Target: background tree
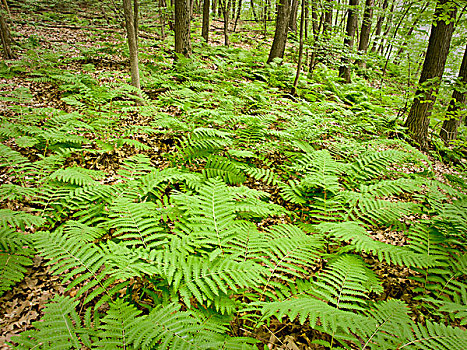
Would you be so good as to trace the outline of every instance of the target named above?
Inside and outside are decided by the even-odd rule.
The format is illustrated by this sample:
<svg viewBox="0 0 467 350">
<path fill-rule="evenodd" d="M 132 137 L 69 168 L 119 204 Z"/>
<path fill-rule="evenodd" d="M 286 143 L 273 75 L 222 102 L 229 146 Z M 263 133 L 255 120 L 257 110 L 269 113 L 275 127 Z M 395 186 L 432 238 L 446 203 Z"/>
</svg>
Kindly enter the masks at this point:
<svg viewBox="0 0 467 350">
<path fill-rule="evenodd" d="M 141 97 L 140 86 L 139 61 L 138 60 L 137 33 L 135 26 L 136 22 L 137 23 L 135 11 L 137 11 L 138 7 L 135 0 L 135 5 L 133 8 L 131 0 L 123 0 L 123 4 L 125 24 L 127 36 L 127 40 L 129 49 L 130 61 L 131 81 L 131 85 L 138 89 L 138 96 Z"/>
<path fill-rule="evenodd" d="M 291 0 L 280 0 L 277 7 L 276 27 L 275 32 L 274 38 L 270 52 L 267 62 L 269 63 L 273 61 L 274 58 L 283 58 L 284 55 L 287 38 L 289 19 L 291 7 Z"/>
<path fill-rule="evenodd" d="M 333 0 L 327 0 L 324 2 L 323 15 L 322 14 L 323 22 L 322 27 L 323 31 L 323 37 L 330 34 L 329 33 L 329 32 L 332 27 L 333 4 Z"/>
<path fill-rule="evenodd" d="M 8 24 L 6 19 L 8 14 L 7 10 L 2 7 L 0 7 L 0 36 L 1 38 L 4 55 L 4 59 L 12 59 L 16 57 L 13 51 L 12 52 L 11 43 L 12 41 L 10 32 Z"/>
<path fill-rule="evenodd" d="M 299 32 L 299 53 L 297 67 L 296 74 L 291 92 L 292 95 L 295 95 L 298 84 L 301 69 L 302 65 L 303 53 L 304 40 L 305 22 L 305 17 L 307 5 L 307 1 L 306 0 L 302 0 L 301 7 L 300 27 Z"/>
<path fill-rule="evenodd" d="M 191 44 L 190 29 L 190 22 L 191 18 L 190 13 L 190 8 L 189 4 L 190 0 L 175 0 L 175 23 L 174 27 L 175 35 L 175 52 L 181 54 L 186 57 L 191 56 L 192 50 Z"/>
<path fill-rule="evenodd" d="M 373 44 L 370 51 L 375 52 L 377 48 L 377 43 L 380 38 L 381 33 L 383 24 L 385 18 L 385 11 L 388 5 L 388 0 L 384 0 L 377 18 L 375 31 Z"/>
<path fill-rule="evenodd" d="M 219 4 L 222 11 L 222 14 L 224 22 L 223 28 L 224 38 L 224 44 L 225 46 L 229 46 L 229 36 L 228 32 L 229 22 L 229 17 L 231 2 L 230 0 L 219 0 Z"/>
<path fill-rule="evenodd" d="M 203 5 L 203 11 L 202 30 L 202 36 L 204 39 L 207 44 L 209 40 L 209 26 L 210 6 L 210 0 L 204 0 Z"/>
<path fill-rule="evenodd" d="M 297 29 L 297 21 L 299 0 L 291 0 L 291 8 L 289 24 L 289 30 L 292 32 L 296 33 Z"/>
<path fill-rule="evenodd" d="M 366 0 L 361 29 L 360 33 L 360 37 L 358 49 L 359 55 L 363 55 L 367 52 L 369 41 L 371 29 L 373 12 L 374 0 Z M 364 58 L 360 58 L 357 62 L 361 68 L 366 68 L 366 63 Z"/>
<path fill-rule="evenodd" d="M 457 139 L 458 129 L 462 122 L 463 116 L 466 112 L 466 108 L 465 104 L 466 100 L 467 76 L 467 47 L 466 45 L 458 77 L 458 85 L 454 89 L 452 96 L 446 115 L 450 119 L 444 120 L 440 134 L 441 138 L 447 143 L 453 140 Z"/>
<path fill-rule="evenodd" d="M 346 28 L 346 36 L 344 40 L 344 46 L 346 46 L 351 53 L 354 45 L 354 38 L 357 26 L 358 18 L 358 11 L 357 7 L 359 3 L 359 0 L 349 0 L 349 6 L 347 23 Z M 345 83 L 351 83 L 351 73 L 350 60 L 347 54 L 341 59 L 341 65 L 339 69 L 339 77 L 343 78 Z"/>
<path fill-rule="evenodd" d="M 428 136 L 429 118 L 433 106 L 436 100 L 436 96 L 441 78 L 443 74 L 454 28 L 454 22 L 456 18 L 456 4 L 450 0 L 439 0 L 436 7 L 427 50 L 419 82 L 419 88 L 417 91 L 407 119 L 405 123 L 413 140 L 419 144 L 422 149 L 428 149 Z"/>
</svg>

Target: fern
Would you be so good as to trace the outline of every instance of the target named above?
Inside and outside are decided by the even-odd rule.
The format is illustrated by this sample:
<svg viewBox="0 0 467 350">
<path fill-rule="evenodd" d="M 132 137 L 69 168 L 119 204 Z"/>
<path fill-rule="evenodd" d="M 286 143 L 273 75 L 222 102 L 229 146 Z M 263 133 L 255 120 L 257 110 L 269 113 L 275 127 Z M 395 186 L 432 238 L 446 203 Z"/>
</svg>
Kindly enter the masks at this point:
<svg viewBox="0 0 467 350">
<path fill-rule="evenodd" d="M 435 265 L 435 258 L 413 250 L 408 247 L 403 247 L 395 246 L 373 240 L 363 227 L 356 222 L 348 222 L 340 223 L 323 223 L 317 226 L 318 231 L 323 232 L 329 232 L 332 238 L 349 243 L 354 250 L 361 252 L 370 253 L 378 257 L 381 262 L 384 259 L 387 263 L 394 263 L 405 266 L 412 267 L 417 267 L 422 266 L 426 267 Z"/>
<path fill-rule="evenodd" d="M 75 310 L 76 306 L 78 305 L 78 301 L 74 301 L 70 298 L 61 296 L 55 296 L 47 305 L 44 312 L 44 316 L 41 322 L 34 322 L 35 329 L 22 333 L 20 337 L 13 340 L 19 344 L 15 349 L 65 349 L 81 349 L 81 343 L 79 335 L 82 330 L 80 318 Z"/>
<path fill-rule="evenodd" d="M 91 170 L 77 167 L 72 167 L 70 168 L 60 169 L 56 171 L 50 175 L 50 179 L 56 179 L 60 181 L 70 183 L 74 185 L 83 186 L 87 185 L 96 184 L 95 179 L 99 179 L 102 178 L 102 173 L 98 171 Z"/>
<path fill-rule="evenodd" d="M 203 170 L 203 174 L 207 179 L 216 177 L 220 177 L 225 181 L 230 184 L 242 184 L 246 179 L 242 171 L 235 163 L 235 162 L 226 158 L 210 156 Z"/>
<path fill-rule="evenodd" d="M 25 267 L 31 265 L 32 261 L 31 259 L 33 251 L 31 248 L 31 242 L 27 235 L 13 231 L 12 229 L 0 228 L 0 296 L 5 291 L 9 290 L 10 287 L 17 282 L 22 280 L 27 271 Z"/>
<path fill-rule="evenodd" d="M 419 349 L 430 350 L 434 349 L 447 350 L 460 350 L 465 349 L 465 345 L 467 341 L 467 332 L 462 329 L 435 323 L 427 321 L 426 326 L 418 325 L 414 329 L 414 336 L 412 336 L 412 340 L 399 346 L 399 349 Z"/>
<path fill-rule="evenodd" d="M 110 276 L 111 270 L 106 264 L 107 258 L 100 249 L 93 245 L 89 244 L 84 244 L 80 241 L 69 237 L 65 235 L 60 235 L 47 232 L 36 233 L 34 238 L 37 248 L 45 258 L 50 259 L 51 271 L 57 275 L 62 275 L 63 283 L 70 282 L 65 290 L 69 290 L 79 285 L 80 287 L 76 296 L 85 295 L 83 303 L 87 303 L 99 297 L 101 299 L 95 304 L 95 308 L 97 308 L 112 297 L 112 295 L 124 287 L 126 283 L 117 283 L 116 278 Z M 84 280 L 88 282 L 85 285 L 80 285 Z"/>
<path fill-rule="evenodd" d="M 25 230 L 26 227 L 32 227 L 37 226 L 35 227 L 41 226 L 44 222 L 44 218 L 30 214 L 23 211 L 13 211 L 9 209 L 0 209 L 0 225 L 4 228 L 11 226 L 21 228 L 21 230 Z"/>
</svg>

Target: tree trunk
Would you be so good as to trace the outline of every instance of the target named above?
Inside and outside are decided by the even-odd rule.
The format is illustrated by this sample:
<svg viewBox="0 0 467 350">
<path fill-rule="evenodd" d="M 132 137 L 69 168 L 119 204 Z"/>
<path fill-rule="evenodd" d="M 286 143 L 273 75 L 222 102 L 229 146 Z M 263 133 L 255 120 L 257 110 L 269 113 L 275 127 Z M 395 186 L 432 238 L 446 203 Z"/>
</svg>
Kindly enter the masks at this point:
<svg viewBox="0 0 467 350">
<path fill-rule="evenodd" d="M 382 54 L 384 49 L 384 46 L 385 38 L 387 38 L 391 30 L 393 22 L 392 19 L 393 18 L 389 16 L 387 21 L 386 23 L 386 27 L 384 32 L 380 39 L 379 44 L 377 51 L 378 53 Z M 397 1 L 398 0 L 393 0 L 389 13 L 394 13 L 394 8 Z"/>
<path fill-rule="evenodd" d="M 373 12 L 374 0 L 366 0 L 365 4 L 365 8 L 364 12 L 360 35 L 360 39 L 358 49 L 359 55 L 363 55 L 367 52 L 369 41 L 371 29 Z M 364 58 L 360 58 L 357 62 L 360 68 L 366 68 L 366 62 Z"/>
<path fill-rule="evenodd" d="M 373 44 L 371 48 L 371 52 L 375 52 L 377 48 L 377 42 L 379 39 L 381 34 L 382 28 L 383 23 L 385 18 L 384 14 L 386 9 L 388 5 L 388 0 L 384 0 L 384 1 L 381 8 L 381 13 L 379 14 L 377 19 L 375 32 L 373 40 Z"/>
<path fill-rule="evenodd" d="M 125 22 L 130 58 L 131 85 L 140 90 L 140 80 L 138 61 L 138 51 L 137 44 L 136 31 L 134 27 L 135 21 L 135 15 L 134 10 L 132 6 L 131 0 L 123 0 L 123 5 Z M 142 97 L 140 91 L 137 92 L 138 96 Z M 140 104 L 140 102 L 137 103 Z"/>
<path fill-rule="evenodd" d="M 305 10 L 307 7 L 307 2 L 306 0 L 302 0 L 301 9 L 301 13 L 299 35 L 300 36 L 299 43 L 299 53 L 296 74 L 292 90 L 291 89 L 291 94 L 294 95 L 296 94 L 296 90 L 298 85 L 299 78 L 302 65 L 303 52 L 304 40 L 304 29 L 305 15 L 306 11 Z"/>
<path fill-rule="evenodd" d="M 220 6 L 221 7 L 224 21 L 223 29 L 224 35 L 224 45 L 228 47 L 229 45 L 229 39 L 228 32 L 229 20 L 230 0 L 228 3 L 227 0 L 219 0 Z"/>
<path fill-rule="evenodd" d="M 5 13 L 1 7 L 0 8 L 0 35 L 3 48 L 4 55 L 4 59 L 12 59 L 16 58 L 16 57 L 11 48 L 11 36 L 9 28 L 5 17 L 6 13 L 6 10 Z"/>
<path fill-rule="evenodd" d="M 258 18 L 256 13 L 255 11 L 254 0 L 250 0 L 251 8 L 253 16 L 255 21 L 258 22 Z"/>
<path fill-rule="evenodd" d="M 323 15 L 324 15 L 323 22 L 323 37 L 329 36 L 330 34 L 330 30 L 332 27 L 332 22 L 333 4 L 333 0 L 326 0 L 324 4 L 324 8 Z"/>
<path fill-rule="evenodd" d="M 298 10 L 299 0 L 290 0 L 292 1 L 291 6 L 290 18 L 289 23 L 289 30 L 292 32 L 296 33 L 297 31 L 297 20 Z"/>
<path fill-rule="evenodd" d="M 191 44 L 190 29 L 190 11 L 189 4 L 190 0 L 175 0 L 175 24 L 174 28 L 175 34 L 175 52 L 181 54 L 186 57 L 190 56 L 192 52 Z"/>
<path fill-rule="evenodd" d="M 312 0 L 311 8 L 312 10 L 312 24 L 313 34 L 316 40 L 319 30 L 319 26 L 318 11 L 316 5 L 316 0 Z"/>
<path fill-rule="evenodd" d="M 417 26 L 419 21 L 422 17 L 422 15 L 425 11 L 429 5 L 430 1 L 427 1 L 424 6 L 421 10 L 417 15 L 412 25 L 405 35 L 404 36 L 406 39 L 400 48 L 395 56 L 393 63 L 398 64 L 406 46 L 407 46 L 408 41 L 407 40 L 411 37 L 413 32 Z"/>
<path fill-rule="evenodd" d="M 456 18 L 456 5 L 449 0 L 439 0 L 437 3 L 430 35 L 427 51 L 425 58 L 419 83 L 420 88 L 417 91 L 405 125 L 414 141 L 419 144 L 422 149 L 428 149 L 428 136 L 429 118 L 433 106 L 435 102 L 440 81 L 442 77 L 447 57 L 454 28 L 454 22 Z"/>
<path fill-rule="evenodd" d="M 344 46 L 347 46 L 349 51 L 352 51 L 354 44 L 354 38 L 357 26 L 358 18 L 358 11 L 356 7 L 358 6 L 360 0 L 349 0 L 349 7 L 350 5 L 348 16 L 346 28 L 346 37 L 344 40 Z M 341 60 L 342 64 L 339 69 L 339 77 L 343 78 L 345 83 L 351 83 L 351 77 L 350 60 L 347 54 Z"/>
<path fill-rule="evenodd" d="M 446 115 L 450 119 L 444 120 L 440 135 L 440 136 L 447 144 L 457 138 L 458 128 L 461 124 L 463 118 L 466 114 L 466 94 L 465 90 L 467 82 L 467 46 L 466 46 L 463 57 L 458 77 L 459 86 L 455 86 L 452 96 Z"/>
<path fill-rule="evenodd" d="M 287 39 L 288 26 L 291 7 L 291 0 L 280 0 L 278 7 L 276 21 L 276 28 L 274 38 L 270 52 L 267 62 L 268 63 L 272 62 L 274 58 L 283 58 Z"/>
<path fill-rule="evenodd" d="M 234 32 L 236 31 L 237 25 L 241 15 L 242 5 L 243 0 L 238 0 L 237 12 L 235 20 L 234 28 Z"/>
<path fill-rule="evenodd" d="M 219 0 L 213 0 L 212 3 L 212 11 L 214 15 L 217 13 L 217 1 Z"/>
<path fill-rule="evenodd" d="M 203 10 L 202 29 L 202 36 L 204 39 L 207 44 L 209 40 L 209 26 L 210 6 L 210 0 L 204 0 L 203 6 Z"/>
<path fill-rule="evenodd" d="M 4 9 L 7 13 L 8 16 L 11 17 L 11 14 L 8 4 L 6 0 L 2 0 L 2 4 Z"/>
</svg>

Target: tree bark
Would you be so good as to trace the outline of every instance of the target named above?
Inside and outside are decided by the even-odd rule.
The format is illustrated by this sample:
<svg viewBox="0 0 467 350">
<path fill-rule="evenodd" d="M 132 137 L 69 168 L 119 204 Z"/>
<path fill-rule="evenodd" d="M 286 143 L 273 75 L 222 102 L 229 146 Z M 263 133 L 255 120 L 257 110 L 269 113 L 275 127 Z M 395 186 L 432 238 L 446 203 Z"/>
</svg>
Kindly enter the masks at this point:
<svg viewBox="0 0 467 350">
<path fill-rule="evenodd" d="M 363 55 L 367 52 L 369 41 L 371 29 L 373 12 L 374 0 L 366 0 L 365 4 L 365 8 L 364 12 L 360 35 L 360 39 L 358 49 L 359 55 Z M 360 68 L 366 68 L 366 62 L 364 58 L 360 58 L 357 62 Z"/>
<path fill-rule="evenodd" d="M 297 20 L 298 10 L 299 0 L 291 0 L 291 8 L 289 24 L 289 31 L 296 33 L 297 31 Z"/>
<path fill-rule="evenodd" d="M 384 14 L 386 9 L 388 5 L 388 0 L 384 0 L 384 1 L 381 7 L 381 13 L 378 17 L 377 19 L 375 32 L 373 42 L 373 44 L 371 48 L 371 52 L 375 52 L 377 48 L 377 42 L 380 37 L 382 29 L 382 26 L 385 18 Z"/>
<path fill-rule="evenodd" d="M 392 19 L 392 17 L 388 17 L 388 18 L 384 32 L 380 39 L 379 44 L 377 51 L 378 53 L 382 54 L 384 49 L 384 46 L 385 38 L 387 38 L 391 30 L 393 22 Z M 393 0 L 389 13 L 394 13 L 395 3 L 396 5 L 397 0 Z"/>
<path fill-rule="evenodd" d="M 357 7 L 359 3 L 359 0 L 349 0 L 349 7 L 350 5 L 348 16 L 346 28 L 346 37 L 344 40 L 344 46 L 347 46 L 349 51 L 352 51 L 354 44 L 354 38 L 357 26 L 358 18 Z M 339 77 L 343 78 L 345 83 L 351 83 L 351 76 L 350 61 L 349 57 L 346 55 L 342 58 L 341 63 L 342 63 L 339 69 Z"/>
<path fill-rule="evenodd" d="M 135 14 L 132 5 L 131 0 L 123 0 L 123 6 L 128 45 L 129 49 L 130 59 L 131 85 L 138 89 L 137 95 L 141 98 L 140 85 L 140 79 L 138 61 L 138 51 L 136 33 L 136 29 L 134 28 L 135 20 Z M 137 103 L 140 104 L 140 102 Z"/>
<path fill-rule="evenodd" d="M 210 17 L 209 19 L 210 13 L 210 0 L 204 0 L 203 6 L 203 10 L 202 29 L 202 36 L 204 39 L 207 44 L 209 40 L 209 23 Z"/>
<path fill-rule="evenodd" d="M 229 20 L 230 0 L 228 3 L 227 0 L 219 0 L 220 6 L 221 7 L 224 20 L 223 30 L 224 34 L 224 45 L 228 47 L 229 45 L 229 39 L 228 32 Z"/>
<path fill-rule="evenodd" d="M 467 86 L 467 46 L 466 46 L 463 57 L 458 77 L 459 86 L 455 86 L 452 96 L 446 115 L 450 119 L 444 120 L 442 128 L 439 136 L 448 144 L 457 138 L 458 128 L 461 125 L 463 118 L 466 114 L 466 94 L 465 90 Z"/>
<path fill-rule="evenodd" d="M 256 13 L 254 4 L 254 0 L 250 0 L 251 8 L 254 20 L 257 22 L 258 22 L 258 18 Z"/>
<path fill-rule="evenodd" d="M 303 52 L 304 40 L 304 33 L 305 15 L 306 11 L 305 10 L 307 7 L 307 2 L 306 0 L 302 0 L 301 9 L 300 27 L 299 32 L 300 39 L 299 40 L 299 53 L 296 74 L 292 90 L 291 89 L 291 94 L 294 95 L 296 94 L 296 90 L 298 85 L 299 78 L 302 65 Z"/>
<path fill-rule="evenodd" d="M 189 4 L 190 0 L 175 0 L 175 23 L 174 27 L 175 35 L 175 52 L 181 54 L 186 57 L 191 56 L 192 50 L 191 44 L 190 29 L 190 11 Z"/>
<path fill-rule="evenodd" d="M 456 18 L 456 5 L 450 0 L 438 0 L 436 7 L 427 50 L 419 82 L 420 87 L 417 91 L 405 125 L 408 129 L 410 135 L 415 142 L 423 149 L 428 149 L 428 138 L 429 118 L 433 106 L 435 102 L 440 81 L 442 77 L 449 49 L 454 28 L 454 22 Z"/>
<path fill-rule="evenodd" d="M 323 37 L 325 37 L 329 35 L 332 27 L 332 21 L 333 5 L 333 1 L 335 0 L 326 0 L 324 4 L 323 17 L 324 15 L 323 22 Z"/>
<path fill-rule="evenodd" d="M 237 27 L 237 25 L 241 15 L 242 5 L 243 0 L 238 0 L 237 11 L 237 13 L 235 19 L 234 27 L 233 31 L 235 32 Z"/>
<path fill-rule="evenodd" d="M 4 55 L 4 59 L 12 59 L 16 58 L 16 56 L 13 51 L 11 47 L 12 40 L 9 28 L 7 21 L 7 18 L 9 11 L 4 10 L 0 5 L 0 36 L 2 44 Z"/>
<path fill-rule="evenodd" d="M 311 5 L 312 19 L 312 24 L 313 34 L 315 38 L 317 37 L 319 30 L 319 26 L 318 11 L 316 5 L 317 0 L 310 0 L 312 1 Z"/>
<path fill-rule="evenodd" d="M 276 26 L 274 38 L 270 52 L 267 62 L 268 63 L 272 62 L 274 58 L 283 58 L 287 39 L 288 26 L 291 7 L 291 0 L 280 0 L 278 7 L 276 21 Z"/>
</svg>

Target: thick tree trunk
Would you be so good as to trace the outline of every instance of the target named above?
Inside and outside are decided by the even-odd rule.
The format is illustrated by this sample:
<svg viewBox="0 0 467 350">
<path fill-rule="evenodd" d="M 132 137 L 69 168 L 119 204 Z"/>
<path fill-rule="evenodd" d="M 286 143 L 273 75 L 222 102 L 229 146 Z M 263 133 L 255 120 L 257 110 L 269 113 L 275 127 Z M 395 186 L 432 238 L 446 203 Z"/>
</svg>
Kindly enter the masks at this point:
<svg viewBox="0 0 467 350">
<path fill-rule="evenodd" d="M 134 28 L 135 22 L 135 14 L 132 5 L 131 0 L 123 0 L 123 4 L 125 23 L 128 44 L 130 57 L 131 85 L 140 90 L 140 79 L 138 61 L 138 51 L 136 33 L 136 29 Z M 141 97 L 141 92 L 138 92 L 138 96 Z"/>
<path fill-rule="evenodd" d="M 11 41 L 12 43 L 10 31 L 5 16 L 6 18 L 6 10 L 4 13 L 2 8 L 0 6 L 0 34 L 4 55 L 4 59 L 13 59 L 16 57 L 11 48 Z"/>
<path fill-rule="evenodd" d="M 299 52 L 297 68 L 296 74 L 291 94 L 295 96 L 298 83 L 301 69 L 302 65 L 303 52 L 304 40 L 305 15 L 307 6 L 307 2 L 306 0 L 302 0 L 301 9 L 300 27 L 299 32 L 300 39 L 299 40 Z"/>
<path fill-rule="evenodd" d="M 354 38 L 357 26 L 358 18 L 357 7 L 359 3 L 359 0 L 349 0 L 349 7 L 350 5 L 348 16 L 346 28 L 346 37 L 344 40 L 344 46 L 347 46 L 349 51 L 352 51 L 354 44 Z M 346 54 L 342 59 L 342 64 L 339 69 L 339 77 L 343 78 L 345 83 L 351 83 L 351 78 L 350 59 Z"/>
<path fill-rule="evenodd" d="M 192 50 L 191 44 L 190 29 L 190 11 L 189 4 L 190 0 L 175 0 L 175 24 L 174 28 L 175 34 L 175 52 L 181 54 L 186 57 L 191 56 Z"/>
<path fill-rule="evenodd" d="M 290 0 L 292 1 L 291 6 L 290 18 L 289 23 L 289 30 L 292 32 L 296 33 L 297 31 L 297 18 L 298 10 L 299 0 Z"/>
<path fill-rule="evenodd" d="M 267 62 L 269 63 L 273 61 L 274 58 L 283 58 L 287 39 L 288 26 L 291 7 L 291 0 L 280 0 L 278 7 L 276 21 L 276 28 L 273 42 Z"/>
<path fill-rule="evenodd" d="M 385 11 L 388 5 L 388 0 L 384 0 L 384 1 L 381 7 L 381 12 L 377 19 L 375 32 L 373 40 L 373 44 L 371 48 L 371 52 L 375 52 L 377 48 L 377 42 L 380 38 L 382 27 L 385 17 Z"/>
<path fill-rule="evenodd" d="M 426 55 L 419 83 L 420 88 L 417 91 L 405 125 L 414 141 L 423 149 L 428 149 L 428 138 L 429 118 L 433 106 L 435 102 L 440 81 L 442 77 L 447 57 L 454 28 L 454 22 L 456 18 L 456 5 L 449 0 L 439 0 L 436 7 Z"/>
<path fill-rule="evenodd" d="M 451 142 L 457 138 L 458 128 L 461 125 L 463 117 L 467 114 L 466 105 L 466 94 L 465 90 L 467 82 L 467 47 L 466 45 L 458 77 L 458 82 L 460 86 L 456 87 L 453 92 L 451 101 L 448 108 L 446 115 L 449 119 L 444 121 L 440 134 L 441 138 L 447 143 Z"/>
<path fill-rule="evenodd" d="M 359 55 L 363 55 L 367 52 L 369 41 L 371 30 L 373 12 L 374 0 L 366 0 L 365 4 L 365 8 L 364 12 L 360 35 L 360 39 L 358 49 Z M 364 58 L 360 58 L 357 62 L 360 68 L 366 68 L 366 63 Z"/>
<path fill-rule="evenodd" d="M 203 9 L 202 31 L 202 36 L 204 39 L 207 44 L 209 40 L 209 28 L 210 4 L 210 0 L 204 0 Z"/>
</svg>

